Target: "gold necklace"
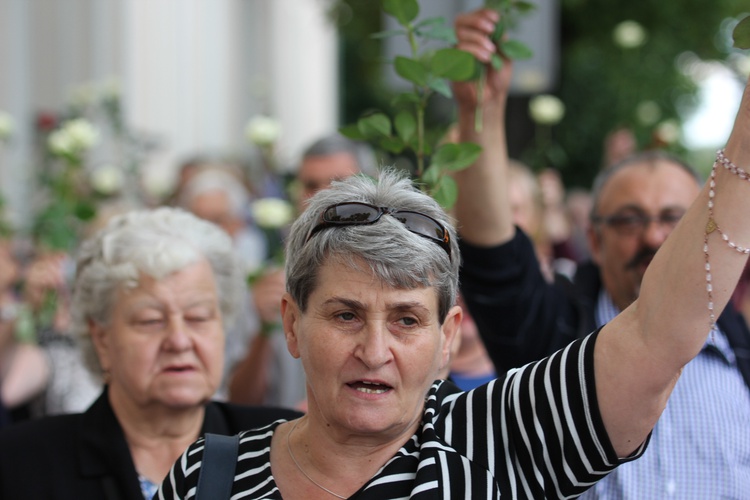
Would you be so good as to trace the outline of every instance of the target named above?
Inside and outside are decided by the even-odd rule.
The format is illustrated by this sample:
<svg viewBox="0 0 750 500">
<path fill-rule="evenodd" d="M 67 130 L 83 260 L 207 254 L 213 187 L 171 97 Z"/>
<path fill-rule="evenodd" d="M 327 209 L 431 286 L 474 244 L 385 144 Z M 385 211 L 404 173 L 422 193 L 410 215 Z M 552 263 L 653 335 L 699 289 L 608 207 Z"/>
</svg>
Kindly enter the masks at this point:
<svg viewBox="0 0 750 500">
<path fill-rule="evenodd" d="M 296 428 L 300 419 L 296 420 L 287 436 L 287 449 L 290 456 L 292 460 L 298 469 L 311 483 L 333 496 L 340 499 L 346 500 L 348 497 L 340 495 L 321 485 L 311 478 L 302 468 L 296 459 L 291 449 L 290 441 L 290 437 Z"/>
</svg>

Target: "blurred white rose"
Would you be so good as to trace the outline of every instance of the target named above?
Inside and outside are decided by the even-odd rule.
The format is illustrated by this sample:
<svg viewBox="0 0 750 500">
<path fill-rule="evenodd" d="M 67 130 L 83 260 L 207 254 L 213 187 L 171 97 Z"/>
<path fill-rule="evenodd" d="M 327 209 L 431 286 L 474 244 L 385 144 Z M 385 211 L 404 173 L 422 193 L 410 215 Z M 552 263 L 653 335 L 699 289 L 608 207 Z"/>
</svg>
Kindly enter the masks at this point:
<svg viewBox="0 0 750 500">
<path fill-rule="evenodd" d="M 613 31 L 613 38 L 615 43 L 619 46 L 626 49 L 639 47 L 645 43 L 647 35 L 645 29 L 637 21 L 627 20 L 616 25 Z"/>
<path fill-rule="evenodd" d="M 656 129 L 656 136 L 662 141 L 667 144 L 673 144 L 679 140 L 681 132 L 679 123 L 675 120 L 665 120 L 658 125 Z"/>
<path fill-rule="evenodd" d="M 636 115 L 638 119 L 642 124 L 647 126 L 655 124 L 661 117 L 661 108 L 656 102 L 649 100 L 640 102 L 636 109 Z"/>
<path fill-rule="evenodd" d="M 536 123 L 544 125 L 555 125 L 562 119 L 565 113 L 565 107 L 562 101 L 558 98 L 552 95 L 547 94 L 543 94 L 532 98 L 529 104 L 529 111 L 532 118 Z"/>
<path fill-rule="evenodd" d="M 250 119 L 245 128 L 245 134 L 248 140 L 254 144 L 261 146 L 273 144 L 278 138 L 281 132 L 281 127 L 278 121 L 269 117 L 259 115 Z"/>
<path fill-rule="evenodd" d="M 49 148 L 54 154 L 63 155 L 72 153 L 73 151 L 72 143 L 68 133 L 63 129 L 57 129 L 50 134 L 48 138 L 48 144 Z"/>
<path fill-rule="evenodd" d="M 294 210 L 291 204 L 284 200 L 277 198 L 262 198 L 252 203 L 251 208 L 253 217 L 258 226 L 262 228 L 269 229 L 280 228 L 291 222 L 294 216 Z"/>
<path fill-rule="evenodd" d="M 91 173 L 90 178 L 90 183 L 94 190 L 103 195 L 110 195 L 115 193 L 120 190 L 124 183 L 124 176 L 122 172 L 118 167 L 112 165 L 108 165 L 103 167 L 98 168 Z"/>
<path fill-rule="evenodd" d="M 82 151 L 90 149 L 98 140 L 98 133 L 91 123 L 84 119 L 75 119 L 66 123 L 64 127 L 69 135 L 73 144 L 76 149 Z"/>
<path fill-rule="evenodd" d="M 48 145 L 53 153 L 61 155 L 67 154 L 72 155 L 79 154 L 91 148 L 98 140 L 98 133 L 91 123 L 84 119 L 75 119 L 64 123 L 62 127 L 51 134 L 48 140 Z"/>
<path fill-rule="evenodd" d="M 15 126 L 13 119 L 10 114 L 6 112 L 0 111 L 0 141 L 9 138 L 13 134 Z"/>
</svg>

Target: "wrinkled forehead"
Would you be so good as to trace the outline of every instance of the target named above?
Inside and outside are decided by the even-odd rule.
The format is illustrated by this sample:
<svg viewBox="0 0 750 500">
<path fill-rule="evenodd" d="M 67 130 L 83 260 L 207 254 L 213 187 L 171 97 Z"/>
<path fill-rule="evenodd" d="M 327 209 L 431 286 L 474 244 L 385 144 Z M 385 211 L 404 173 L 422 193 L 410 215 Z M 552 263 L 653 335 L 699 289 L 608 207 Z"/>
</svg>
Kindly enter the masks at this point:
<svg viewBox="0 0 750 500">
<path fill-rule="evenodd" d="M 696 179 L 683 168 L 671 162 L 662 160 L 648 162 L 636 163 L 623 168 L 612 175 L 602 187 L 598 197 L 596 210 L 601 214 L 613 212 L 628 207 L 656 213 L 662 210 L 680 208 L 686 210 L 698 195 L 700 187 Z"/>
</svg>

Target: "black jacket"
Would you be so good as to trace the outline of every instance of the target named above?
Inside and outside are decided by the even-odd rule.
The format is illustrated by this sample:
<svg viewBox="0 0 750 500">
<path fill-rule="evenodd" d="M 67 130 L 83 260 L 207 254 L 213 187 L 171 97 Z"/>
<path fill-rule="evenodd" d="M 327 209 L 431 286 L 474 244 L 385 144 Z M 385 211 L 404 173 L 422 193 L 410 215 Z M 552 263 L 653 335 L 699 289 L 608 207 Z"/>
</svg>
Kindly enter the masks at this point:
<svg viewBox="0 0 750 500">
<path fill-rule="evenodd" d="M 138 477 L 122 429 L 111 408 L 106 389 L 85 413 L 55 416 L 13 425 L 0 431 L 0 499 L 7 500 L 25 499 L 46 500 L 143 500 Z M 280 418 L 293 419 L 301 414 L 292 410 L 257 407 L 246 407 L 216 402 L 206 404 L 206 411 L 201 433 L 209 432 L 229 435 L 268 424 Z"/>
<path fill-rule="evenodd" d="M 580 265 L 572 282 L 565 277 L 557 276 L 554 284 L 548 283 L 541 273 L 532 242 L 520 229 L 516 228 L 516 236 L 506 244 L 489 248 L 476 247 L 460 241 L 463 263 L 461 271 L 461 288 L 464 299 L 499 374 L 547 356 L 592 331 L 596 328 L 594 313 L 601 285 L 599 268 L 591 261 Z M 750 388 L 750 331 L 740 314 L 729 305 L 720 317 L 718 324 L 727 337 L 737 359 L 738 366 L 746 383 Z"/>
</svg>

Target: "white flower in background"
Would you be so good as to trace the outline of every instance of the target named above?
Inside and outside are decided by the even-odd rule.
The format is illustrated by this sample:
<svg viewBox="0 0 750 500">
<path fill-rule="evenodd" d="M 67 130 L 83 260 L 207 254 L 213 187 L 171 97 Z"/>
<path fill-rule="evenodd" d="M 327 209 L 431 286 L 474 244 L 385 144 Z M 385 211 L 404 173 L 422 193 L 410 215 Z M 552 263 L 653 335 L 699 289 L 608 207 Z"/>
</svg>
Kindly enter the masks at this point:
<svg viewBox="0 0 750 500">
<path fill-rule="evenodd" d="M 263 146 L 272 144 L 279 138 L 281 131 L 281 127 L 278 121 L 272 118 L 260 115 L 257 115 L 249 120 L 245 129 L 245 134 L 248 140 L 256 145 Z"/>
<path fill-rule="evenodd" d="M 660 107 L 656 102 L 649 100 L 643 101 L 636 106 L 636 115 L 638 119 L 642 124 L 647 126 L 655 124 L 661 117 L 662 112 Z"/>
<path fill-rule="evenodd" d="M 99 193 L 105 195 L 110 195 L 119 191 L 122 187 L 124 183 L 124 176 L 122 171 L 118 167 L 111 165 L 108 165 L 98 168 L 91 173 L 89 180 L 93 189 Z"/>
<path fill-rule="evenodd" d="M 62 126 L 51 134 L 48 140 L 48 144 L 52 152 L 59 155 L 72 155 L 79 154 L 89 149 L 95 145 L 98 140 L 98 133 L 91 123 L 84 119 L 75 119 L 65 122 Z"/>
<path fill-rule="evenodd" d="M 681 132 L 679 123 L 675 120 L 665 120 L 658 125 L 656 129 L 656 136 L 666 144 L 673 144 L 679 140 Z"/>
<path fill-rule="evenodd" d="M 562 119 L 565 113 L 565 107 L 562 101 L 558 98 L 552 95 L 547 94 L 543 94 L 532 98 L 529 104 L 529 111 L 532 118 L 536 123 L 544 125 L 555 125 Z"/>
<path fill-rule="evenodd" d="M 142 169 L 140 177 L 140 183 L 148 195 L 157 200 L 161 200 L 167 197 L 174 189 L 175 185 L 175 181 L 167 170 L 155 168 Z"/>
<path fill-rule="evenodd" d="M 13 134 L 15 126 L 13 119 L 10 114 L 6 112 L 0 111 L 0 141 L 9 138 Z"/>
<path fill-rule="evenodd" d="M 291 204 L 284 200 L 277 198 L 269 198 L 260 199 L 252 203 L 251 208 L 252 214 L 255 221 L 259 227 L 267 229 L 281 228 L 291 222 L 294 216 L 294 210 Z"/>
<path fill-rule="evenodd" d="M 616 25 L 613 31 L 613 38 L 615 43 L 622 48 L 628 49 L 633 48 L 637 48 L 645 43 L 647 36 L 645 29 L 637 21 L 627 20 Z"/>
</svg>

